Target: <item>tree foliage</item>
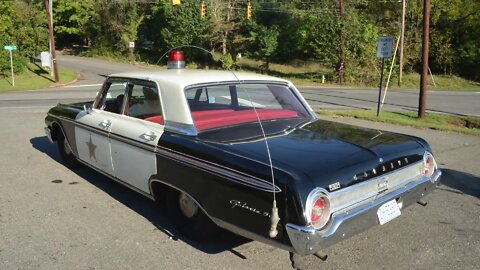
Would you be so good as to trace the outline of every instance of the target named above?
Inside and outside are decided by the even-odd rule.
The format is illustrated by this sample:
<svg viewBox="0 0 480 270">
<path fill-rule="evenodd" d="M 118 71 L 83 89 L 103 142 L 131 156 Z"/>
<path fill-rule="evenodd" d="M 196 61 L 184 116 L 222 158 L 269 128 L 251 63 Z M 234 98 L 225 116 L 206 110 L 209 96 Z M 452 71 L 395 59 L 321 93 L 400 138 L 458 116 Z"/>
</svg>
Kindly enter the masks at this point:
<svg viewBox="0 0 480 270">
<path fill-rule="evenodd" d="M 16 45 L 18 50 L 14 52 L 13 63 L 15 72 L 20 72 L 25 68 L 29 58 L 39 55 L 41 51 L 48 50 L 48 37 L 47 22 L 45 14 L 45 7 L 43 2 L 36 2 L 16 0 L 12 1 L 0 1 L 0 72 L 3 73 L 10 71 L 10 60 L 8 52 L 2 48 L 6 45 Z"/>
<path fill-rule="evenodd" d="M 179 6 L 172 6 L 172 1 L 162 0 L 139 1 L 135 0 L 63 0 L 54 2 L 54 15 L 55 35 L 60 44 L 67 46 L 77 45 L 99 53 L 119 56 L 140 57 L 153 62 L 168 49 L 181 45 L 191 45 L 200 46 L 210 51 L 223 53 L 223 59 L 234 59 L 238 52 L 262 60 L 267 64 L 271 62 L 288 63 L 299 61 L 318 63 L 335 75 L 340 59 L 340 48 L 344 48 L 346 76 L 348 81 L 367 83 L 377 80 L 379 63 L 375 53 L 378 36 L 387 35 L 398 37 L 400 30 L 402 6 L 401 1 L 342 0 L 345 7 L 345 18 L 340 17 L 339 0 L 310 1 L 294 0 L 251 0 L 254 18 L 247 20 L 247 0 L 183 0 Z M 480 0 L 431 0 L 430 68 L 436 73 L 453 74 L 480 81 L 480 13 Z M 13 43 L 19 45 L 21 57 L 35 56 L 48 45 L 45 8 L 43 1 L 14 0 L 0 2 L 0 40 L 2 44 Z M 408 71 L 419 71 L 421 61 L 423 0 L 409 0 L 407 4 L 404 56 L 404 68 Z M 202 2 L 207 5 L 207 14 L 203 18 L 200 13 Z M 128 41 L 136 41 L 135 51 L 128 48 Z M 344 38 L 342 43 L 339 32 Z"/>
</svg>

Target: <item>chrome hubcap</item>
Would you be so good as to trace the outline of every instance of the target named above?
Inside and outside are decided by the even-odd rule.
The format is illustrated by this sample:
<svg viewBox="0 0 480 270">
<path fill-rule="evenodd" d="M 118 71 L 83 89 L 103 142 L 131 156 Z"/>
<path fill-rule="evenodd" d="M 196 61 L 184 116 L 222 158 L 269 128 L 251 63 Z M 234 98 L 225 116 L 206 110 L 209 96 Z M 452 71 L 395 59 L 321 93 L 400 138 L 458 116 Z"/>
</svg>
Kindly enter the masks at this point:
<svg viewBox="0 0 480 270">
<path fill-rule="evenodd" d="M 182 192 L 179 197 L 179 207 L 183 215 L 188 218 L 191 218 L 196 215 L 198 211 L 198 207 L 197 205 L 191 197 L 186 194 Z"/>
</svg>

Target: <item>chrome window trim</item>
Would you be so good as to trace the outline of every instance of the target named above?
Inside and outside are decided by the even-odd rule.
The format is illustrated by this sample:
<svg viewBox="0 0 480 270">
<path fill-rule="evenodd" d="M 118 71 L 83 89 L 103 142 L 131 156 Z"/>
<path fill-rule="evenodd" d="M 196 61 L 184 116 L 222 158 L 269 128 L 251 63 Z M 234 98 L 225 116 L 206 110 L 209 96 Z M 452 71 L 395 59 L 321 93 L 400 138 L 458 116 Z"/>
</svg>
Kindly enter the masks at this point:
<svg viewBox="0 0 480 270">
<path fill-rule="evenodd" d="M 193 124 L 187 124 L 173 121 L 165 120 L 164 118 L 164 123 L 165 129 L 171 132 L 190 136 L 194 136 L 198 135 L 198 131 L 197 130 Z"/>
</svg>

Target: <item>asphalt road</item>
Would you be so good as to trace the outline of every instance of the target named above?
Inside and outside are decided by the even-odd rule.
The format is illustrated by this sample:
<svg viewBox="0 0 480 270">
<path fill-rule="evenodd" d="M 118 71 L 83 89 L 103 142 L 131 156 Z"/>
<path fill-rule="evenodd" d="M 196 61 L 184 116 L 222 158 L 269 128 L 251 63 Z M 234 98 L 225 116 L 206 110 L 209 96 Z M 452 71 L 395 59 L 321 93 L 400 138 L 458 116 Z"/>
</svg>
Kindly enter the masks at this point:
<svg viewBox="0 0 480 270">
<path fill-rule="evenodd" d="M 287 252 L 253 241 L 225 233 L 205 244 L 191 242 L 178 235 L 161 209 L 147 199 L 85 167 L 71 170 L 62 165 L 55 145 L 49 143 L 43 132 L 45 114 L 50 106 L 60 101 L 67 102 L 92 98 L 95 93 L 95 86 L 29 92 L 0 94 L 0 138 L 3 142 L 0 157 L 0 269 L 291 269 Z M 422 137 L 431 143 L 438 162 L 444 173 L 441 186 L 428 197 L 429 204 L 425 207 L 415 205 L 402 211 L 401 217 L 327 249 L 330 258 L 324 262 L 312 257 L 305 258 L 305 262 L 310 269 L 478 269 L 480 248 L 480 168 L 478 161 L 480 150 L 480 137 L 430 130 L 423 130 L 342 118 L 331 120 L 405 133 Z"/>
</svg>

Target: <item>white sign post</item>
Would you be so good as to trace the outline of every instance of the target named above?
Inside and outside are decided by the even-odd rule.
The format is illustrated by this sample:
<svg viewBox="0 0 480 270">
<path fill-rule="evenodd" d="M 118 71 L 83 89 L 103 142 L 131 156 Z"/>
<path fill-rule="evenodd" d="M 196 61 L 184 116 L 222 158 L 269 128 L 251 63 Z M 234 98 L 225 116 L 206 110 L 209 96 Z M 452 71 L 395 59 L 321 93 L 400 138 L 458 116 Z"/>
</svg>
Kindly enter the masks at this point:
<svg viewBox="0 0 480 270">
<path fill-rule="evenodd" d="M 382 58 L 381 76 L 380 81 L 379 88 L 379 92 L 377 108 L 377 116 L 379 116 L 380 108 L 381 97 L 382 91 L 382 87 L 384 71 L 385 58 L 390 58 L 392 57 L 392 53 L 393 41 L 394 40 L 393 36 L 380 36 L 379 39 L 377 47 L 377 58 Z"/>
<path fill-rule="evenodd" d="M 51 62 L 52 64 L 52 59 L 50 53 L 50 52 L 43 51 L 45 52 L 41 52 L 40 57 L 41 61 L 41 65 L 42 67 L 46 67 L 51 69 L 52 67 Z"/>
<path fill-rule="evenodd" d="M 6 45 L 8 46 L 4 46 L 4 49 L 9 51 L 10 56 L 11 70 L 12 82 L 12 86 L 15 86 L 14 74 L 13 65 L 13 58 L 12 51 L 17 50 L 17 47 L 14 45 Z"/>
</svg>

